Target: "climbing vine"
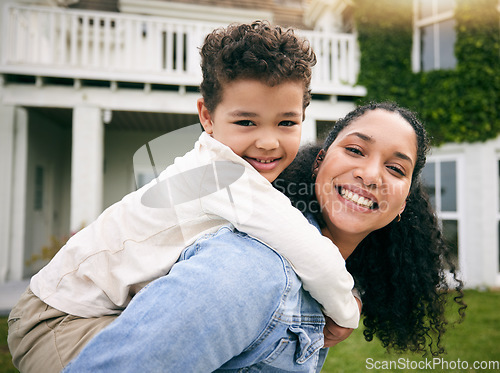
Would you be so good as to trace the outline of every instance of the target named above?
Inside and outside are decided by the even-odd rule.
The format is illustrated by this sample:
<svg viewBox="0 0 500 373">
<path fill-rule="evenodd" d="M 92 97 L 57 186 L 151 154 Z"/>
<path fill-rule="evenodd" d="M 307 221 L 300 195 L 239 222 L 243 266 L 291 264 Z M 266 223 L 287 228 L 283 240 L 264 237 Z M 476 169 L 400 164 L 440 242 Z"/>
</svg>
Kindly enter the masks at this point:
<svg viewBox="0 0 500 373">
<path fill-rule="evenodd" d="M 417 111 L 425 123 L 435 145 L 447 142 L 470 142 L 483 141 L 497 137 L 500 132 L 500 14 L 497 8 L 498 0 L 456 0 L 455 17 L 456 24 L 455 29 L 456 33 L 455 54 L 457 63 L 454 69 L 412 73 L 411 62 L 413 9 L 411 0 L 355 0 L 355 18 L 361 53 L 361 66 L 358 83 L 367 88 L 367 96 L 360 99 L 359 103 L 374 100 L 391 100 Z"/>
</svg>

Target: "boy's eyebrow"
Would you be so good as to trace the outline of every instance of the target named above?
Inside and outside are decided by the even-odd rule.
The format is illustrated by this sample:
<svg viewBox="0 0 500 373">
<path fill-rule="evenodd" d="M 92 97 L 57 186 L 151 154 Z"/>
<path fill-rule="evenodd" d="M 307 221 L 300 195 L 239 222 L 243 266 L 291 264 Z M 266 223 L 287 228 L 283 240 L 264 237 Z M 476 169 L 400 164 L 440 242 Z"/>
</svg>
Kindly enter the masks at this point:
<svg viewBox="0 0 500 373">
<path fill-rule="evenodd" d="M 287 112 L 281 113 L 282 116 L 287 117 L 291 117 L 302 116 L 302 112 L 290 111 L 292 112 Z"/>
<path fill-rule="evenodd" d="M 249 112 L 240 110 L 236 110 L 232 112 L 231 111 L 230 116 L 235 117 L 257 117 L 260 115 L 258 114 L 253 112 Z M 295 111 L 289 111 L 291 112 L 286 112 L 280 113 L 280 116 L 289 117 L 295 117 L 302 116 L 302 115 L 301 111 L 300 113 Z"/>
<path fill-rule="evenodd" d="M 236 110 L 232 112 L 231 111 L 230 116 L 237 117 L 257 117 L 258 115 L 258 114 L 253 112 L 249 112 L 238 110 Z"/>
<path fill-rule="evenodd" d="M 365 141 L 369 143 L 372 143 L 376 141 L 372 138 L 372 137 L 362 133 L 358 132 L 353 132 L 347 135 L 348 136 L 356 136 Z M 407 155 L 401 152 L 397 151 L 393 154 L 399 158 L 408 161 L 413 166 L 413 162 L 411 158 Z"/>
</svg>

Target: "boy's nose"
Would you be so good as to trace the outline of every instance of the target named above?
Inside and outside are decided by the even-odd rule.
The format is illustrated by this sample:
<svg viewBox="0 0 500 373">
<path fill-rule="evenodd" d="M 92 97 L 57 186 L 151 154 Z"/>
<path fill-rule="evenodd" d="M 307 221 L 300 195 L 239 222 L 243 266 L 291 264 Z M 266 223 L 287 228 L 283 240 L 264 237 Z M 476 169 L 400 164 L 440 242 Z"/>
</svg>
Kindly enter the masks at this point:
<svg viewBox="0 0 500 373">
<path fill-rule="evenodd" d="M 266 150 L 270 150 L 275 149 L 279 147 L 279 141 L 278 136 L 277 136 L 272 132 L 274 131 L 264 131 L 260 134 L 259 134 L 255 142 L 256 147 L 260 149 Z"/>
</svg>

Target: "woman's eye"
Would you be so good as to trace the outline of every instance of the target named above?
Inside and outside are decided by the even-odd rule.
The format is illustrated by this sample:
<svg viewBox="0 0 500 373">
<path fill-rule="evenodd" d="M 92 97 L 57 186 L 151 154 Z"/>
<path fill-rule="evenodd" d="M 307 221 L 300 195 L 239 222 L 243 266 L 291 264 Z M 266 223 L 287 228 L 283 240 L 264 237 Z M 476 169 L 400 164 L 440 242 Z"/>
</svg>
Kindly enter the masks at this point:
<svg viewBox="0 0 500 373">
<path fill-rule="evenodd" d="M 399 167 L 395 166 L 388 166 L 389 169 L 395 172 L 401 176 L 406 176 L 405 172 L 404 171 L 404 170 Z"/>
<path fill-rule="evenodd" d="M 293 121 L 283 121 L 279 123 L 279 127 L 280 126 L 290 127 L 299 124 Z"/>
<path fill-rule="evenodd" d="M 347 147 L 345 148 L 348 152 L 359 155 L 363 155 L 362 151 L 359 149 L 355 147 Z"/>
<path fill-rule="evenodd" d="M 242 121 L 238 121 L 234 123 L 240 126 L 251 126 L 255 125 L 252 121 L 248 120 L 240 120 Z"/>
</svg>

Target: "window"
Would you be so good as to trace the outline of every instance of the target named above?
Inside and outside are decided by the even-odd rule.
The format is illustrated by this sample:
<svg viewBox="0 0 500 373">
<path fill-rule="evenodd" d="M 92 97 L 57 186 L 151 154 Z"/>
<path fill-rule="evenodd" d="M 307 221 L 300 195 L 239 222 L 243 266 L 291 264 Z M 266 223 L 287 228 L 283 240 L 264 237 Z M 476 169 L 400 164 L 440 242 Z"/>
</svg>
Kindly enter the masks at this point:
<svg viewBox="0 0 500 373">
<path fill-rule="evenodd" d="M 454 264 L 459 268 L 459 248 L 460 228 L 458 187 L 458 160 L 451 158 L 435 158 L 429 159 L 422 173 L 422 177 L 432 204 L 436 212 L 442 227 L 444 238 L 451 251 L 453 256 Z"/>
<path fill-rule="evenodd" d="M 454 12 L 455 0 L 414 0 L 414 27 L 413 50 L 413 69 L 415 72 L 442 69 L 453 69 L 456 65 L 456 59 L 454 53 L 454 46 L 456 38 Z"/>
</svg>

